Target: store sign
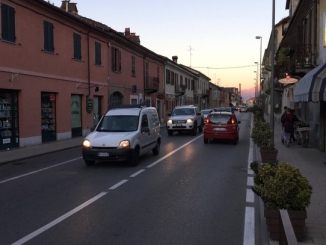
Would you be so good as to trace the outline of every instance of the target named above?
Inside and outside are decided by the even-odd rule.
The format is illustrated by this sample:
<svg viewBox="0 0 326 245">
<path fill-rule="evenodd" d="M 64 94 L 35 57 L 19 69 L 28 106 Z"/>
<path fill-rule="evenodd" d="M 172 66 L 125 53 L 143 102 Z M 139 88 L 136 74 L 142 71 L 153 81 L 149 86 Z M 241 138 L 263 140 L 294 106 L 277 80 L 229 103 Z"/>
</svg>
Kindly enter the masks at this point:
<svg viewBox="0 0 326 245">
<path fill-rule="evenodd" d="M 7 139 L 3 139 L 3 144 L 10 144 L 11 143 L 11 139 L 9 138 L 5 138 Z"/>
<path fill-rule="evenodd" d="M 93 100 L 90 98 L 88 98 L 86 102 L 86 110 L 89 114 L 90 113 L 93 111 Z"/>
</svg>

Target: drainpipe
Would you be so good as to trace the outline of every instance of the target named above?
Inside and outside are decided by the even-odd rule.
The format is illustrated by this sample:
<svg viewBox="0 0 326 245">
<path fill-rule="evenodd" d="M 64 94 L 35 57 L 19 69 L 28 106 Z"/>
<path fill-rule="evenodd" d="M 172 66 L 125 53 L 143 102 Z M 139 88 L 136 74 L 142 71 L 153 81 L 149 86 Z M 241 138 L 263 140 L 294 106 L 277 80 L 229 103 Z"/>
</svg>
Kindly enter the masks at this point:
<svg viewBox="0 0 326 245">
<path fill-rule="evenodd" d="M 87 49 L 88 65 L 88 91 L 87 98 L 90 97 L 90 90 L 91 86 L 90 77 L 90 46 L 89 35 L 91 31 L 90 29 L 87 34 Z"/>
</svg>

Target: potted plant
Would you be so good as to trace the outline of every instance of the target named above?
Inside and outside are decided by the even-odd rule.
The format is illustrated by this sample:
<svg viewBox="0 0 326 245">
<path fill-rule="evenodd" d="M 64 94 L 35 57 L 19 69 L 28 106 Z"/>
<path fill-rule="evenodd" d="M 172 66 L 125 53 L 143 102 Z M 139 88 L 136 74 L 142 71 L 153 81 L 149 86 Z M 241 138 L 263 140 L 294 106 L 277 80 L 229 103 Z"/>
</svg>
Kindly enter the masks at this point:
<svg viewBox="0 0 326 245">
<path fill-rule="evenodd" d="M 305 220 L 307 216 L 306 208 L 309 206 L 312 192 L 312 188 L 308 181 L 301 173 L 299 169 L 285 162 L 268 164 L 270 163 L 260 164 L 254 161 L 250 166 L 255 173 L 254 182 L 255 184 L 252 188 L 253 192 L 259 196 L 260 196 L 265 206 L 264 214 L 270 235 L 271 239 L 275 240 L 279 240 L 279 228 L 278 226 L 279 210 L 284 209 L 288 211 L 293 228 L 298 241 L 302 240 L 304 236 L 304 232 Z"/>
<path fill-rule="evenodd" d="M 276 148 L 275 150 L 275 145 L 271 143 L 271 138 L 273 134 L 271 127 L 269 123 L 261 120 L 255 120 L 253 129 L 252 130 L 251 137 L 260 150 L 261 158 L 262 158 L 262 162 L 267 163 L 272 163 L 277 161 L 277 154 L 278 152 Z"/>
</svg>

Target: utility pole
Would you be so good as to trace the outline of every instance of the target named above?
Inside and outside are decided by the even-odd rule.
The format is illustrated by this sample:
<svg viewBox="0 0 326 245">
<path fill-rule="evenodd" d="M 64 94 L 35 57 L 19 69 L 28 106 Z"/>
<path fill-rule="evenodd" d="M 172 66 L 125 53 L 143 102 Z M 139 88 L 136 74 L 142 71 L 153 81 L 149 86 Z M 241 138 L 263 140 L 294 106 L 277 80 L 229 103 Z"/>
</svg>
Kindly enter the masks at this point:
<svg viewBox="0 0 326 245">
<path fill-rule="evenodd" d="M 191 66 L 191 60 L 192 52 L 191 51 L 195 49 L 191 49 L 193 48 L 189 45 L 189 49 L 187 51 L 191 52 L 190 53 L 190 68 Z"/>
</svg>

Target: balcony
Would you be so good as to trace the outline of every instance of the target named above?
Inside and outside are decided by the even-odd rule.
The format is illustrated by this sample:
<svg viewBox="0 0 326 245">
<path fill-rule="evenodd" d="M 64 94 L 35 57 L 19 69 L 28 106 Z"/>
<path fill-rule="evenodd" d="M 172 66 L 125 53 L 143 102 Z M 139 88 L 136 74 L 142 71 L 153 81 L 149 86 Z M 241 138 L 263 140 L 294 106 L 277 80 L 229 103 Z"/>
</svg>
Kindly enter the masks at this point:
<svg viewBox="0 0 326 245">
<path fill-rule="evenodd" d="M 203 97 L 204 98 L 209 97 L 210 92 L 208 88 L 207 90 L 203 90 L 202 98 Z"/>
<path fill-rule="evenodd" d="M 291 60 L 291 65 L 295 67 L 296 73 L 301 72 L 307 72 L 305 71 L 310 70 L 314 67 L 313 64 L 315 64 L 316 53 L 316 45 L 310 44 L 306 44 L 308 45 L 299 45 L 295 46 L 294 53 L 294 54 Z"/>
<path fill-rule="evenodd" d="M 158 92 L 159 88 L 159 78 L 157 77 L 146 77 L 145 80 L 145 90 L 144 88 L 145 93 L 153 93 Z"/>
<path fill-rule="evenodd" d="M 181 96 L 185 94 L 186 89 L 186 85 L 180 85 L 176 84 L 175 87 L 175 95 L 177 96 Z"/>
</svg>

